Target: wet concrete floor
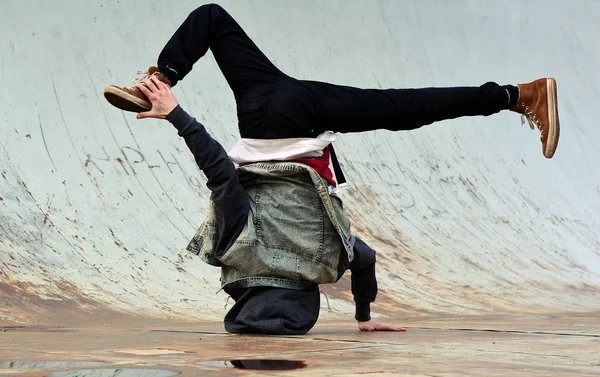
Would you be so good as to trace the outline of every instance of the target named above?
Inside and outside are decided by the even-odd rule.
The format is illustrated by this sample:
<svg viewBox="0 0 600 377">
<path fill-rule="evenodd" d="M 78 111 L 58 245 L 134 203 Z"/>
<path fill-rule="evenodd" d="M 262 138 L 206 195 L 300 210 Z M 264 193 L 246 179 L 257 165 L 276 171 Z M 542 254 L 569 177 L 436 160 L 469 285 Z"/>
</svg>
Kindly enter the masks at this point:
<svg viewBox="0 0 600 377">
<path fill-rule="evenodd" d="M 139 323 L 124 322 L 119 325 L 83 326 L 75 328 L 13 327 L 5 326 L 0 334 L 0 376 L 61 376 L 138 377 L 260 375 L 283 376 L 309 375 L 316 376 L 522 376 L 600 376 L 600 315 L 594 313 L 556 316 L 494 317 L 457 317 L 416 319 L 398 318 L 393 323 L 407 327 L 407 333 L 360 333 L 353 322 L 321 322 L 306 336 L 241 336 L 227 334 L 220 323 L 175 324 L 166 322 L 144 326 Z"/>
</svg>

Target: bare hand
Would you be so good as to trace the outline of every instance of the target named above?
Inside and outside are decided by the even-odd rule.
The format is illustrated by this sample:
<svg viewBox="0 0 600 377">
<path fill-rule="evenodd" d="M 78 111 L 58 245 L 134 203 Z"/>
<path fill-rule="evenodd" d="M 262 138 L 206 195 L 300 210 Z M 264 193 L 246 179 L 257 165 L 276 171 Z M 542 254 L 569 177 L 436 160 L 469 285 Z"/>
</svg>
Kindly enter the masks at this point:
<svg viewBox="0 0 600 377">
<path fill-rule="evenodd" d="M 390 325 L 391 324 L 378 323 L 374 321 L 370 320 L 371 321 L 361 322 L 359 320 L 358 324 L 360 331 L 388 331 L 401 332 L 406 331 L 406 329 Z"/>
<path fill-rule="evenodd" d="M 137 119 L 152 118 L 162 119 L 166 118 L 169 113 L 178 106 L 178 102 L 171 90 L 170 87 L 153 76 L 149 79 L 145 79 L 140 83 L 136 84 L 136 87 L 140 89 L 147 97 L 152 104 L 152 109 L 149 111 L 136 114 Z"/>
</svg>

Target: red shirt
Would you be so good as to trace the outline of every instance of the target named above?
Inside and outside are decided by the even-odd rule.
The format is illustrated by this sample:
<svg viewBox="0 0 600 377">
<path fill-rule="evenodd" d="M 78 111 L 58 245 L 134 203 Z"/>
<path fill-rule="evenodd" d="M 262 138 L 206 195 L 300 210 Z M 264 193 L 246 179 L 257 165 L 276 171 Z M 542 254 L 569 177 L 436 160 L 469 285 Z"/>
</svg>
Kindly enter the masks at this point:
<svg viewBox="0 0 600 377">
<path fill-rule="evenodd" d="M 335 180 L 332 172 L 330 168 L 330 150 L 328 145 L 327 147 L 323 149 L 323 155 L 319 158 L 305 158 L 289 160 L 291 162 L 296 162 L 305 164 L 309 166 L 315 170 L 322 177 L 330 184 L 336 188 L 337 184 Z"/>
</svg>

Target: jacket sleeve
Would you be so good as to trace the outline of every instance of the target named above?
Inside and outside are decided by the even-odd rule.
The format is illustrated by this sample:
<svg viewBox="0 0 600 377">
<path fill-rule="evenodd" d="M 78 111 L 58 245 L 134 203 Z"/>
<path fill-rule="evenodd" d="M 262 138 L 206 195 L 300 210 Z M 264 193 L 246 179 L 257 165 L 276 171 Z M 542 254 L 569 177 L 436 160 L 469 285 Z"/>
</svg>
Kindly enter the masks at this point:
<svg viewBox="0 0 600 377">
<path fill-rule="evenodd" d="M 240 182 L 236 171 L 235 166 L 220 143 L 213 139 L 202 124 L 188 114 L 178 105 L 166 118 L 178 131 L 178 135 L 183 137 L 188 147 L 192 153 L 198 166 L 207 178 L 206 186 L 211 192 L 211 198 L 214 203 L 218 229 L 218 238 L 215 256 L 219 257 L 227 250 L 239 235 L 246 224 L 250 207 L 248 196 Z"/>
<path fill-rule="evenodd" d="M 363 241 L 357 237 L 356 238 L 354 249 L 354 258 L 349 267 L 351 271 L 351 289 L 353 294 L 356 307 L 355 318 L 358 321 L 368 321 L 371 319 L 370 312 L 370 303 L 375 301 L 378 290 L 375 267 L 376 263 L 376 252 Z"/>
</svg>

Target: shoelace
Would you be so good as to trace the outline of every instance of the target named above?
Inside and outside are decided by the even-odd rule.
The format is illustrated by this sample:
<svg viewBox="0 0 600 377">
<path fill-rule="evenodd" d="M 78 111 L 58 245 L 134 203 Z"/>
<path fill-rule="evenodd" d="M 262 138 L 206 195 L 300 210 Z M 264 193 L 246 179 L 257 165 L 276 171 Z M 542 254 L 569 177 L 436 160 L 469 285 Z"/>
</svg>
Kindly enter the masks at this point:
<svg viewBox="0 0 600 377">
<path fill-rule="evenodd" d="M 151 77 L 151 76 L 147 70 L 143 71 L 139 70 L 135 73 L 137 73 L 138 77 L 133 80 L 132 79 L 133 85 L 128 88 L 132 89 L 135 88 L 135 85 L 142 82 L 143 80 Z"/>
<path fill-rule="evenodd" d="M 133 80 L 134 85 L 141 82 L 145 79 L 150 78 L 151 75 L 149 74 L 148 70 L 142 71 L 138 70 L 137 73 L 138 77 Z"/>
<path fill-rule="evenodd" d="M 531 130 L 535 130 L 536 125 L 539 130 L 541 130 L 541 126 L 539 123 L 539 119 L 533 111 L 534 110 L 530 110 L 529 106 L 525 106 L 525 113 L 521 115 L 521 122 L 524 127 L 526 118 L 528 122 L 531 129 Z"/>
</svg>

